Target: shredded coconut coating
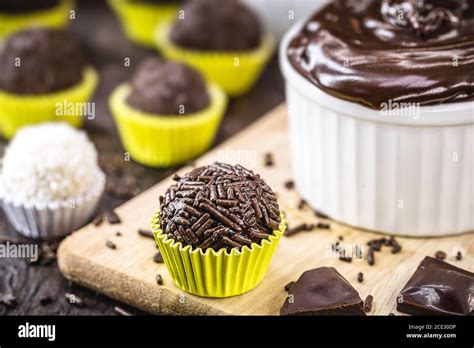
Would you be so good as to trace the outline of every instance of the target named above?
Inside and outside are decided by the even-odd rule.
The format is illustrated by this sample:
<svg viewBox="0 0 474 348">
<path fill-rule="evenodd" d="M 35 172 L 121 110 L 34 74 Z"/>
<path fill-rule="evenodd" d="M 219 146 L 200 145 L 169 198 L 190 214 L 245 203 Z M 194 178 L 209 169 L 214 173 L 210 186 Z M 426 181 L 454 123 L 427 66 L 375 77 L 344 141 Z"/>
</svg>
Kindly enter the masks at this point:
<svg viewBox="0 0 474 348">
<path fill-rule="evenodd" d="M 80 197 L 93 188 L 99 170 L 96 150 L 94 145 L 88 138 L 85 132 L 77 130 L 66 124 L 60 123 L 47 123 L 37 126 L 25 127 L 19 131 L 6 149 L 2 164 L 2 185 L 6 194 L 21 202 L 46 203 L 53 201 L 63 201 Z"/>
</svg>

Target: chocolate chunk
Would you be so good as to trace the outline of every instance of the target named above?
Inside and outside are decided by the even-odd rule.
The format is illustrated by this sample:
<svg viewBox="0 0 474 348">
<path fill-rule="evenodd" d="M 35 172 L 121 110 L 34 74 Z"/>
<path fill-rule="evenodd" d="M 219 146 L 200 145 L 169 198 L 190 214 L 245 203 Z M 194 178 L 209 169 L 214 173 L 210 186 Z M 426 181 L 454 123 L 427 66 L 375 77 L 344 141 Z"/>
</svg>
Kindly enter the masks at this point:
<svg viewBox="0 0 474 348">
<path fill-rule="evenodd" d="M 126 101 L 130 106 L 147 113 L 155 115 L 186 115 L 195 113 L 204 109 L 210 104 L 210 97 L 207 91 L 206 83 L 202 75 L 197 71 L 181 63 L 173 62 L 166 62 L 156 58 L 150 58 L 140 65 L 131 82 L 131 91 Z"/>
<path fill-rule="evenodd" d="M 438 251 L 435 253 L 435 257 L 440 260 L 445 260 L 447 256 L 448 255 L 444 252 L 442 251 Z"/>
<path fill-rule="evenodd" d="M 139 229 L 138 232 L 139 235 L 147 238 L 154 239 L 154 235 L 152 231 L 147 230 L 143 229 Z"/>
<path fill-rule="evenodd" d="M 182 10 L 185 14 L 185 18 L 176 20 L 172 28 L 170 35 L 172 41 L 179 46 L 189 49 L 219 51 L 247 51 L 259 47 L 263 31 L 258 18 L 254 13 L 243 4 L 234 0 L 201 0 L 199 1 L 189 1 L 183 6 Z"/>
<path fill-rule="evenodd" d="M 359 271 L 357 279 L 359 283 L 362 283 L 364 279 L 364 275 L 361 271 L 360 273 Z"/>
<path fill-rule="evenodd" d="M 373 302 L 373 296 L 369 294 L 364 302 L 364 307 L 363 307 L 365 312 L 368 313 L 372 310 Z"/>
<path fill-rule="evenodd" d="M 398 296 L 397 305 L 397 310 L 404 313 L 415 315 L 473 315 L 473 310 L 472 301 L 474 290 L 474 274 L 466 270 L 459 268 L 440 260 L 430 257 L 425 257 Z"/>
<path fill-rule="evenodd" d="M 11 93 L 25 95 L 40 95 L 65 90 L 80 83 L 83 78 L 83 71 L 86 65 L 83 52 L 77 41 L 67 32 L 54 29 L 37 28 L 18 32 L 8 37 L 0 51 L 0 89 Z M 20 67 L 16 65 L 19 61 Z"/>
<path fill-rule="evenodd" d="M 365 315 L 363 308 L 363 302 L 356 290 L 351 285 L 348 281 L 333 268 L 325 267 L 321 267 L 304 272 L 291 288 L 288 297 L 280 311 L 280 315 Z"/>
<path fill-rule="evenodd" d="M 196 168 L 179 179 L 167 191 L 160 207 L 160 222 L 164 232 L 174 239 L 196 248 L 215 248 L 220 245 L 228 250 L 235 248 L 239 249 L 246 245 L 250 246 L 253 242 L 259 244 L 263 239 L 267 239 L 279 225 L 281 221 L 279 208 L 276 197 L 271 189 L 259 176 L 239 165 L 233 166 L 221 163 L 216 163 L 208 166 Z M 186 191 L 192 191 L 192 199 L 188 193 L 181 194 Z"/>
</svg>

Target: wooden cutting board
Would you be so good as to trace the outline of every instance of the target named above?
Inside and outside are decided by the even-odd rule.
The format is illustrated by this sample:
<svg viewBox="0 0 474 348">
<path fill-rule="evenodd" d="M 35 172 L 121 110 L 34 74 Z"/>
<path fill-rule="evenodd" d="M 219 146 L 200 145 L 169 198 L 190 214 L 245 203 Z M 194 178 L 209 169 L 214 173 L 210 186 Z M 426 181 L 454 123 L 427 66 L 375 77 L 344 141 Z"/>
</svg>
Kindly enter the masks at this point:
<svg viewBox="0 0 474 348">
<path fill-rule="evenodd" d="M 343 262 L 331 253 L 331 245 L 337 241 L 339 236 L 343 237 L 342 246 L 351 247 L 358 244 L 364 247 L 372 238 L 380 238 L 379 234 L 359 230 L 330 221 L 331 230 L 316 230 L 282 238 L 265 278 L 258 287 L 243 295 L 225 299 L 200 298 L 183 292 L 175 286 L 164 265 L 155 263 L 153 257 L 157 250 L 153 240 L 140 236 L 137 229 L 150 229 L 150 219 L 158 204 L 158 195 L 163 194 L 172 181 L 170 177 L 116 210 L 122 220 L 122 224 L 112 225 L 105 223 L 100 226 L 89 225 L 74 233 L 61 243 L 58 254 L 59 267 L 64 276 L 80 284 L 151 313 L 160 314 L 188 314 L 277 315 L 287 295 L 284 285 L 297 278 L 306 270 L 322 266 L 333 266 L 354 285 L 363 299 L 370 294 L 375 298 L 372 314 L 396 313 L 396 297 L 421 260 L 441 249 L 448 254 L 447 261 L 456 265 L 473 271 L 474 234 L 434 239 L 397 238 L 403 249 L 399 254 L 392 254 L 387 247 L 376 255 L 376 264 L 370 267 L 366 260 L 354 259 L 351 263 Z M 291 227 L 304 223 L 327 222 L 317 218 L 309 208 L 298 209 L 299 197 L 296 190 L 288 190 L 283 184 L 291 177 L 288 149 L 286 107 L 282 105 L 244 131 L 202 157 L 197 162 L 198 166 L 216 161 L 239 163 L 261 174 L 278 195 L 280 204 Z M 265 166 L 264 157 L 268 151 L 274 155 L 274 165 L 270 167 Z M 460 261 L 456 261 L 453 254 L 460 249 L 465 257 Z M 357 283 L 357 272 L 364 272 L 364 283 Z M 161 274 L 165 283 L 161 286 L 156 283 L 156 274 Z M 105 246 L 108 239 L 117 245 L 115 251 Z M 183 173 L 191 168 L 187 167 L 178 172 Z M 116 236 L 118 230 L 123 236 Z"/>
</svg>

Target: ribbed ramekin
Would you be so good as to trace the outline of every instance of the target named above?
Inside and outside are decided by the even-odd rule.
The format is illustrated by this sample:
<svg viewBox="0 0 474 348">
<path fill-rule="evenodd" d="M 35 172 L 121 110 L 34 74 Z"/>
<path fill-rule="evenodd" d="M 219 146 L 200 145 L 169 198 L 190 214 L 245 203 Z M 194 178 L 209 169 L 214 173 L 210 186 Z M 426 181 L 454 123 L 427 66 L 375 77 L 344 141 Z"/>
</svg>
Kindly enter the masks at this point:
<svg viewBox="0 0 474 348">
<path fill-rule="evenodd" d="M 384 115 L 378 111 L 331 96 L 308 81 L 292 67 L 287 55 L 288 44 L 301 28 L 301 22 L 288 32 L 280 47 L 280 62 L 286 84 L 292 169 L 296 185 L 303 198 L 314 208 L 341 222 L 361 228 L 399 235 L 414 236 L 438 236 L 456 234 L 474 230 L 474 102 L 465 102 L 419 107 L 417 115 L 412 117 Z"/>
<path fill-rule="evenodd" d="M 6 193 L 1 184 L 2 179 L 0 174 L 0 197 L 1 205 L 9 221 L 17 231 L 26 237 L 45 240 L 57 239 L 63 237 L 84 225 L 89 220 L 96 209 L 105 188 L 105 174 L 99 170 L 97 174 L 97 179 L 93 188 L 82 196 L 62 201 L 56 201 L 43 204 L 27 202 L 22 202 L 16 199 L 14 195 Z"/>
</svg>

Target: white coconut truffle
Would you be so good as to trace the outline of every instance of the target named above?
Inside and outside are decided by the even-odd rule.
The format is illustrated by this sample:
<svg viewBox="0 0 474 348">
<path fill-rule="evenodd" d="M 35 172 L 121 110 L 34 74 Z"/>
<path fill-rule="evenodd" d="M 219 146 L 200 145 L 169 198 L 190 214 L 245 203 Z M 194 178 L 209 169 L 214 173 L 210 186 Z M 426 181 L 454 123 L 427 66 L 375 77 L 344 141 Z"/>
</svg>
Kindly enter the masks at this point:
<svg viewBox="0 0 474 348">
<path fill-rule="evenodd" d="M 63 201 L 80 197 L 92 189 L 98 177 L 99 169 L 96 149 L 83 130 L 79 131 L 64 123 L 47 123 L 41 125 L 22 128 L 15 136 L 6 149 L 2 164 L 1 179 L 4 192 L 12 197 L 17 201 L 33 203 L 48 203 L 54 201 Z"/>
</svg>

